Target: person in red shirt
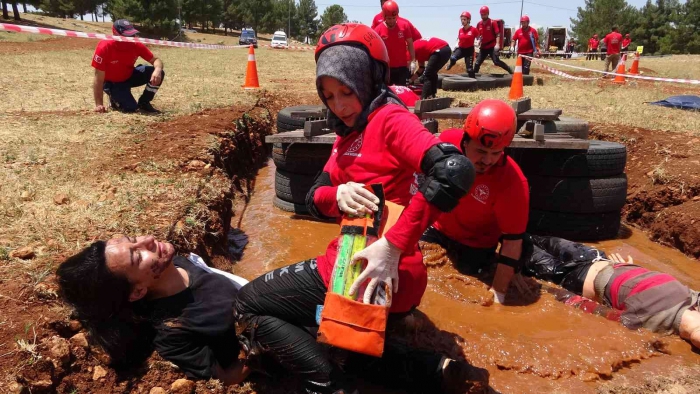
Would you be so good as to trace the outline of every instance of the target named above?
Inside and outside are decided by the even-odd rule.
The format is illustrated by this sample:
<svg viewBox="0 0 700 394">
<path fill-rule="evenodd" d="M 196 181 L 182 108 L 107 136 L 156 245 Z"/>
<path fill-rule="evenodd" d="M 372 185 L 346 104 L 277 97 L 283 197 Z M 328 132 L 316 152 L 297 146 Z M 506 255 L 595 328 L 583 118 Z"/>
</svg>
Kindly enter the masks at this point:
<svg viewBox="0 0 700 394">
<path fill-rule="evenodd" d="M 527 180 L 513 159 L 504 154 L 504 150 L 513 140 L 516 129 L 516 113 L 508 104 L 499 100 L 484 100 L 474 107 L 465 121 L 464 129 L 450 129 L 441 133 L 440 140 L 456 145 L 470 161 L 474 163 L 477 175 L 471 188 L 453 211 L 441 214 L 437 221 L 424 233 L 421 241 L 439 244 L 450 254 L 457 255 L 456 268 L 464 274 L 476 274 L 491 265 L 498 243 L 502 238 L 495 276 L 490 290 L 494 293 L 496 302 L 502 302 L 513 278 L 521 279 L 513 275 L 520 269 L 523 236 L 527 227 L 529 208 L 529 189 Z"/>
<path fill-rule="evenodd" d="M 441 142 L 426 130 L 421 123 L 386 86 L 389 80 L 389 54 L 379 35 L 363 24 L 334 25 L 322 35 L 316 50 L 316 85 L 320 99 L 328 108 L 328 126 L 337 134 L 331 156 L 308 193 L 306 201 L 309 212 L 315 217 L 338 220 L 344 215 L 361 215 L 377 212 L 380 199 L 362 186 L 383 183 L 385 199 L 406 207 L 396 223 L 384 236 L 353 256 L 353 260 L 367 259 L 367 266 L 350 288 L 350 294 L 355 294 L 361 283 L 369 279 L 367 291 L 359 295 L 360 300 L 370 304 L 372 292 L 378 283 L 393 295 L 389 311 L 389 325 L 412 311 L 420 302 L 427 284 L 427 272 L 417 245 L 421 234 L 441 213 L 452 210 L 469 188 L 474 177 L 474 166 L 454 145 Z M 332 393 L 339 388 L 331 378 L 332 364 L 314 336 L 303 328 L 317 326 L 316 313 L 318 306 L 323 304 L 338 252 L 338 237 L 334 237 L 322 256 L 272 271 L 246 285 L 239 294 L 235 312 L 250 330 L 251 342 L 272 353 L 292 372 L 302 376 L 309 392 Z M 447 360 L 446 368 L 457 368 L 465 373 L 451 373 L 440 366 L 441 357 L 425 356 L 416 368 L 406 368 L 405 385 L 420 385 L 421 392 L 467 392 L 467 376 L 487 376 L 467 364 Z M 416 360 L 411 354 L 398 354 L 388 329 L 383 357 L 370 362 L 388 361 L 407 364 Z M 443 389 L 424 387 L 434 379 L 425 375 L 439 375 Z M 426 181 L 418 186 L 416 178 L 424 173 Z"/>
<path fill-rule="evenodd" d="M 521 28 L 515 32 L 512 38 L 514 45 L 517 46 L 517 53 L 520 55 L 525 55 L 531 57 L 539 56 L 539 49 L 538 45 L 539 41 L 539 37 L 537 31 L 529 26 L 530 21 L 529 17 L 526 15 L 521 18 Z M 522 71 L 524 75 L 529 75 L 531 63 L 531 60 L 522 57 Z"/>
<path fill-rule="evenodd" d="M 92 65 L 95 70 L 93 89 L 95 105 L 95 112 L 106 112 L 103 102 L 103 91 L 109 96 L 112 108 L 124 112 L 133 112 L 137 110 L 146 113 L 157 113 L 160 112 L 150 105 L 164 78 L 163 62 L 158 58 L 144 45 L 138 42 L 107 40 L 101 40 L 98 45 L 93 56 Z M 134 37 L 139 33 L 128 20 L 121 19 L 114 22 L 112 30 L 114 35 L 128 37 Z M 131 88 L 146 85 L 146 88 L 137 102 L 131 93 Z M 154 66 L 139 65 L 134 68 L 134 63 L 140 57 Z"/>
<path fill-rule="evenodd" d="M 610 33 L 603 39 L 607 49 L 605 63 L 605 70 L 607 73 L 612 66 L 613 73 L 620 59 L 620 52 L 622 40 L 622 35 L 618 31 L 617 27 L 613 26 Z"/>
<path fill-rule="evenodd" d="M 418 29 L 408 20 L 399 16 L 396 20 L 403 21 L 409 25 L 411 32 L 411 37 L 413 38 L 414 42 L 422 38 L 422 36 Z M 384 11 L 379 12 L 373 19 L 371 27 L 373 29 L 384 22 Z M 380 6 L 384 6 L 382 5 L 389 0 L 380 0 Z"/>
<path fill-rule="evenodd" d="M 628 52 L 631 41 L 630 34 L 626 34 L 624 39 L 622 40 L 622 44 L 621 51 L 624 52 Z"/>
<path fill-rule="evenodd" d="M 588 53 L 586 59 L 587 60 L 593 60 L 597 59 L 597 55 L 599 44 L 598 35 L 594 34 L 592 38 L 589 39 L 588 44 Z"/>
<path fill-rule="evenodd" d="M 480 8 L 480 13 L 482 20 L 477 23 L 477 29 L 481 38 L 480 51 L 475 64 L 474 71 L 475 74 L 479 72 L 481 65 L 487 57 L 490 57 L 495 65 L 505 70 L 510 74 L 513 74 L 513 70 L 499 58 L 500 44 L 501 33 L 497 22 L 490 19 L 489 16 L 489 9 L 486 5 Z"/>
<path fill-rule="evenodd" d="M 420 77 L 419 82 L 423 83 L 423 87 L 421 95 L 421 99 L 433 98 L 437 92 L 438 72 L 448 61 L 452 52 L 448 43 L 441 39 L 433 37 L 428 39 L 421 39 L 414 42 L 415 57 L 419 67 L 415 74 L 412 75 L 411 81 L 414 81 Z"/>
<path fill-rule="evenodd" d="M 402 19 L 398 19 L 399 12 L 399 8 L 396 2 L 389 0 L 382 5 L 385 21 L 374 28 L 374 30 L 382 39 L 388 51 L 390 60 L 390 77 L 391 84 L 406 86 L 409 77 L 414 73 L 417 68 L 415 64 L 414 40 L 410 22 Z M 406 55 L 406 47 L 408 50 L 408 59 Z"/>
<path fill-rule="evenodd" d="M 475 75 L 473 68 L 474 52 L 475 51 L 474 46 L 475 39 L 479 36 L 479 31 L 474 27 L 470 25 L 471 21 L 471 15 L 468 11 L 461 12 L 460 19 L 462 26 L 458 32 L 458 43 L 457 47 L 450 58 L 450 62 L 446 69 L 450 70 L 459 59 L 464 58 L 467 72 L 470 77 L 474 79 Z"/>
</svg>

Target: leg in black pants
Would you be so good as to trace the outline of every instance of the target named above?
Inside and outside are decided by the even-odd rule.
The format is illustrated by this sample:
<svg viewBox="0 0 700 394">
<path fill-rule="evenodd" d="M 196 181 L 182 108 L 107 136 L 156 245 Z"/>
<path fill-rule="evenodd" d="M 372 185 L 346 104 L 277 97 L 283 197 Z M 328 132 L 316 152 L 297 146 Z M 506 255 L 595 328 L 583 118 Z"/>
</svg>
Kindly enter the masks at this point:
<svg viewBox="0 0 700 394">
<path fill-rule="evenodd" d="M 513 72 L 508 65 L 501 61 L 497 53 L 493 47 L 488 49 L 482 49 L 480 52 L 474 69 L 474 73 L 478 73 L 481 65 L 487 57 L 490 57 L 495 65 L 502 68 L 508 72 L 509 74 L 513 74 Z"/>
<path fill-rule="evenodd" d="M 531 64 L 531 60 L 527 58 L 523 57 L 522 60 L 522 71 L 523 75 L 529 75 L 530 71 Z M 525 56 L 534 57 L 534 53 L 532 52 L 524 54 Z"/>
<path fill-rule="evenodd" d="M 304 379 L 307 390 L 320 393 L 331 393 L 338 389 L 333 374 L 334 369 L 321 346 L 305 327 L 316 327 L 316 307 L 324 303 L 326 288 L 316 268 L 316 260 L 312 259 L 269 272 L 244 286 L 238 294 L 235 310 L 237 321 L 246 325 L 244 335 L 259 343 L 263 351 L 271 353 L 289 372 L 296 374 Z M 369 371 L 368 364 L 375 373 L 388 370 L 392 375 L 384 375 L 383 381 L 406 387 L 418 385 L 433 388 L 427 392 L 440 392 L 434 389 L 440 385 L 442 355 L 410 349 L 387 337 L 383 358 L 374 358 L 352 354 L 348 362 L 364 372 Z"/>
<path fill-rule="evenodd" d="M 438 72 L 447 62 L 450 58 L 451 50 L 449 46 L 445 46 L 430 56 L 423 74 L 422 79 L 425 80 L 422 92 L 421 99 L 427 99 L 435 96 L 437 92 Z"/>
<path fill-rule="evenodd" d="M 464 59 L 466 67 L 467 72 L 470 78 L 475 78 L 474 63 L 474 51 L 475 51 L 474 47 L 469 47 L 471 48 L 465 48 L 464 51 Z"/>
<path fill-rule="evenodd" d="M 494 64 L 495 65 L 503 69 L 509 73 L 509 74 L 513 74 L 513 70 L 504 62 L 500 60 L 498 51 L 496 51 L 494 47 L 490 49 L 491 53 L 490 56 Z"/>
<path fill-rule="evenodd" d="M 407 86 L 407 81 L 409 77 L 409 71 L 408 67 L 398 67 L 394 68 L 390 68 L 390 81 L 391 85 L 403 86 Z"/>
<path fill-rule="evenodd" d="M 138 65 L 134 69 L 130 78 L 126 81 L 117 83 L 111 82 L 105 82 L 103 86 L 103 91 L 110 96 L 110 102 L 114 109 L 126 112 L 135 112 L 141 104 L 146 104 L 152 101 L 160 86 L 150 85 L 150 79 L 155 69 L 153 66 Z M 137 102 L 131 93 L 131 88 L 146 85 L 146 88 Z M 161 70 L 161 86 L 165 75 Z"/>
</svg>

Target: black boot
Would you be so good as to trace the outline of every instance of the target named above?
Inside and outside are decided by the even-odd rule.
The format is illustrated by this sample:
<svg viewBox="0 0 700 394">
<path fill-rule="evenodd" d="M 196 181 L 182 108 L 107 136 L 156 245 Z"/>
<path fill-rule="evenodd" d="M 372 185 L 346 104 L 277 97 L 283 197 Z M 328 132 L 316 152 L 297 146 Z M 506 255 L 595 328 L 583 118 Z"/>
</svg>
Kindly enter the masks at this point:
<svg viewBox="0 0 700 394">
<path fill-rule="evenodd" d="M 145 102 L 139 102 L 138 106 L 141 113 L 150 114 L 160 114 L 161 112 L 152 106 L 150 102 L 149 102 L 143 101 Z"/>
</svg>

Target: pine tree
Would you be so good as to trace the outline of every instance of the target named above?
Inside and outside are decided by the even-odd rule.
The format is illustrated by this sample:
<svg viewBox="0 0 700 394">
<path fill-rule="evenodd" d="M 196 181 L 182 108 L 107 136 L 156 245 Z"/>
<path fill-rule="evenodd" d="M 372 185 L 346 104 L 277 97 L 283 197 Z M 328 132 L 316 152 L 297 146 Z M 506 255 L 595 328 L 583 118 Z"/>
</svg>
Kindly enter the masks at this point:
<svg viewBox="0 0 700 394">
<path fill-rule="evenodd" d="M 319 21 L 316 19 L 318 15 L 317 8 L 314 0 L 300 0 L 297 10 L 297 15 L 299 22 L 299 26 L 300 28 L 298 37 L 301 42 L 313 42 L 317 37 L 319 29 Z"/>
<path fill-rule="evenodd" d="M 621 33 L 629 32 L 637 20 L 638 10 L 630 5 L 624 0 L 585 0 L 585 7 L 578 7 L 577 14 L 577 18 L 570 18 L 573 36 L 578 42 L 587 42 L 589 38 L 596 34 L 602 37 L 609 33 L 612 27 L 616 25 Z"/>
<path fill-rule="evenodd" d="M 134 0 L 110 0 L 109 4 L 109 8 L 112 20 L 121 19 L 127 19 L 134 23 L 139 24 L 142 30 L 150 31 L 159 36 L 166 36 L 174 33 L 177 29 L 178 5 L 176 0 L 152 0 L 148 1 Z"/>
<path fill-rule="evenodd" d="M 272 9 L 272 0 L 241 0 L 241 5 L 239 9 L 242 11 L 243 20 L 257 32 L 264 18 Z"/>
<path fill-rule="evenodd" d="M 347 22 L 347 17 L 342 6 L 336 4 L 330 6 L 325 9 L 321 17 L 320 32 L 324 32 L 329 28 L 334 25 Z"/>
</svg>

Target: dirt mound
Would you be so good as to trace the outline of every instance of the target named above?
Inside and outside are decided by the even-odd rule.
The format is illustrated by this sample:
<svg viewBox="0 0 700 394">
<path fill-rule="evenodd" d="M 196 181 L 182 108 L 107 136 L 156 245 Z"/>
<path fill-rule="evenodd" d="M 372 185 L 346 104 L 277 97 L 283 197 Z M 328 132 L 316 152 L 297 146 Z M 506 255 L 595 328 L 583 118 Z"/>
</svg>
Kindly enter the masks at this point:
<svg viewBox="0 0 700 394">
<path fill-rule="evenodd" d="M 0 42 L 0 51 L 4 54 L 22 54 L 40 52 L 76 50 L 86 50 L 84 49 L 94 50 L 97 44 L 97 40 L 71 37 L 58 37 L 32 42 Z"/>
<path fill-rule="evenodd" d="M 626 222 L 639 226 L 647 232 L 652 239 L 675 248 L 695 258 L 700 258 L 700 214 L 700 136 L 690 136 L 686 134 L 658 131 L 615 125 L 591 123 L 591 138 L 621 142 L 628 148 L 628 158 L 626 171 L 629 181 L 627 203 L 623 211 Z"/>
</svg>

